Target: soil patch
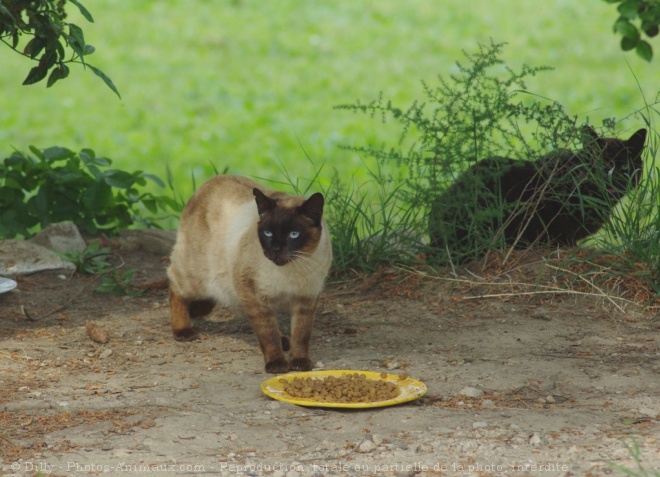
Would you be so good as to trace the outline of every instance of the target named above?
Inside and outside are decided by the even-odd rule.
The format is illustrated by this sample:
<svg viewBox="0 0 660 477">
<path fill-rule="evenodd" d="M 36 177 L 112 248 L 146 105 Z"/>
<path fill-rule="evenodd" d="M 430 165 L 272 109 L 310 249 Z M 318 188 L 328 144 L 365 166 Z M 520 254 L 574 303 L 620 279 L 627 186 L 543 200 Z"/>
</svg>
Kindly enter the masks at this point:
<svg viewBox="0 0 660 477">
<path fill-rule="evenodd" d="M 637 288 L 620 280 L 601 287 L 589 279 L 595 268 L 563 272 L 541 256 L 522 258 L 514 269 L 488 264 L 466 271 L 462 279 L 392 268 L 371 276 L 329 281 L 314 328 L 312 357 L 321 368 L 403 372 L 426 383 L 428 396 L 408 404 L 373 410 L 347 411 L 299 407 L 266 398 L 258 388 L 266 378 L 261 353 L 245 318 L 222 309 L 200 322 L 201 340 L 183 344 L 172 339 L 168 320 L 166 258 L 142 252 L 121 253 L 125 269 L 137 269 L 135 280 L 147 292 L 130 298 L 95 292 L 97 277 L 46 272 L 18 278 L 19 289 L 0 295 L 0 462 L 3 475 L 111 475 L 148 471 L 155 475 L 210 473 L 216 475 L 439 475 L 524 476 L 617 475 L 615 467 L 660 472 L 660 319 L 654 307 L 641 308 Z M 92 321 L 109 335 L 106 343 L 93 341 L 84 324 Z M 562 287 L 562 280 L 585 286 Z"/>
</svg>

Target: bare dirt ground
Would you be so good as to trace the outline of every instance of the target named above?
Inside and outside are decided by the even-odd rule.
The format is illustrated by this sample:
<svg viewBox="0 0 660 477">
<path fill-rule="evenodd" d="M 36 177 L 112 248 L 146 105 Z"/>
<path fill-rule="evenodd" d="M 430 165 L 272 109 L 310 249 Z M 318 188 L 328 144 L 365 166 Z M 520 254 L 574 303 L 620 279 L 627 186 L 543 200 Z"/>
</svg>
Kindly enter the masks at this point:
<svg viewBox="0 0 660 477">
<path fill-rule="evenodd" d="M 0 296 L 0 474 L 5 475 L 272 475 L 276 476 L 375 475 L 584 476 L 623 475 L 616 465 L 643 475 L 660 473 L 660 320 L 657 307 L 644 310 L 593 285 L 576 292 L 560 290 L 557 272 L 534 257 L 513 271 L 478 270 L 459 281 L 391 268 L 367 277 L 329 281 L 315 325 L 311 355 L 321 368 L 405 372 L 427 384 L 428 396 L 408 404 L 369 410 L 335 410 L 301 407 L 269 399 L 259 389 L 266 377 L 261 354 L 246 320 L 223 309 L 200 323 L 201 341 L 180 344 L 171 338 L 166 297 L 165 259 L 144 253 L 125 254 L 126 267 L 139 269 L 136 280 L 150 289 L 134 299 L 95 292 L 98 281 L 89 276 L 62 277 L 52 271 L 18 278 L 19 289 Z M 91 320 L 109 334 L 106 344 L 93 342 L 84 325 Z"/>
</svg>

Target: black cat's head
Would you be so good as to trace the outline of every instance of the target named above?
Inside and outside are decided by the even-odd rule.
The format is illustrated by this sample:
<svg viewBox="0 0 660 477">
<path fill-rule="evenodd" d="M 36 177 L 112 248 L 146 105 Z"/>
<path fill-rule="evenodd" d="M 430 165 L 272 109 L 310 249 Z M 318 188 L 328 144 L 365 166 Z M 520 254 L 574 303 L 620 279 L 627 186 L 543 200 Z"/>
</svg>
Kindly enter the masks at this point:
<svg viewBox="0 0 660 477">
<path fill-rule="evenodd" d="M 628 189 L 637 186 L 641 177 L 643 166 L 642 154 L 647 134 L 647 129 L 641 129 L 637 131 L 627 140 L 623 140 L 616 138 L 604 138 L 599 136 L 595 130 L 588 126 L 583 129 L 589 139 L 586 147 L 590 155 L 599 161 L 607 176 L 609 191 L 616 196 L 623 196 Z"/>
<path fill-rule="evenodd" d="M 322 194 L 316 193 L 301 203 L 294 204 L 290 201 L 269 197 L 255 187 L 253 190 L 259 215 L 258 231 L 260 244 L 266 257 L 278 266 L 282 266 L 309 255 L 316 249 L 321 237 L 324 199 Z"/>
</svg>

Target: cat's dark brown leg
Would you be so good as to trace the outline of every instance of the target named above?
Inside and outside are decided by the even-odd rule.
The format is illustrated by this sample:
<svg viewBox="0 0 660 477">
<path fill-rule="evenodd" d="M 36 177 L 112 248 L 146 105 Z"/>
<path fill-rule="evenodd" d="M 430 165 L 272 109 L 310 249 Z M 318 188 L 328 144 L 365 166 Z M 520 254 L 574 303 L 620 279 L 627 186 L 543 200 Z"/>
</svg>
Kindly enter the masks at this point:
<svg viewBox="0 0 660 477">
<path fill-rule="evenodd" d="M 189 341 L 195 339 L 197 335 L 192 323 L 188 304 L 183 298 L 170 287 L 169 293 L 170 315 L 173 335 L 176 340 L 181 341 Z"/>
<path fill-rule="evenodd" d="M 241 300 L 244 306 L 244 310 L 249 320 L 251 326 L 257 338 L 264 358 L 266 372 L 274 374 L 283 373 L 289 371 L 289 364 L 284 354 L 282 337 L 277 325 L 275 308 L 266 303 L 259 295 L 253 279 L 246 279 L 242 284 Z"/>
<path fill-rule="evenodd" d="M 290 359 L 290 369 L 297 371 L 307 371 L 313 369 L 313 364 L 309 356 L 309 344 L 311 337 L 313 323 L 318 299 L 309 297 L 299 297 L 294 299 L 292 306 L 292 329 Z"/>
<path fill-rule="evenodd" d="M 257 338 L 264 358 L 266 371 L 273 374 L 284 373 L 289 370 L 289 364 L 284 354 L 282 338 L 276 323 L 275 314 L 273 311 L 262 308 L 258 310 L 254 309 L 250 310 L 251 307 L 246 307 L 246 312 L 248 316 L 250 324 Z"/>
</svg>

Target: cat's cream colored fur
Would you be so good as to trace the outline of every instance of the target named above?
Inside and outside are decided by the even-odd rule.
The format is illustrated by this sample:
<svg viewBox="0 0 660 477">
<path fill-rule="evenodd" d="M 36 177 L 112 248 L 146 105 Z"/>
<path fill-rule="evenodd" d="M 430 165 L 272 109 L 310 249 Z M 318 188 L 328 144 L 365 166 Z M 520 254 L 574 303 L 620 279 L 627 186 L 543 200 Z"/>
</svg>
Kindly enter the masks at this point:
<svg viewBox="0 0 660 477">
<path fill-rule="evenodd" d="M 322 219 L 320 227 L 312 227 L 312 238 L 297 257 L 284 265 L 277 265 L 265 256 L 258 235 L 258 223 L 260 219 L 253 191 L 255 187 L 271 198 L 276 199 L 279 207 L 295 209 L 305 202 L 304 198 L 266 189 L 251 180 L 239 176 L 220 175 L 203 184 L 190 200 L 183 212 L 168 274 L 170 281 L 170 302 L 173 333 L 177 339 L 190 339 L 195 336 L 191 318 L 211 312 L 214 302 L 231 306 L 242 306 L 259 341 L 268 372 L 284 372 L 290 369 L 311 369 L 308 348 L 316 305 L 332 260 L 331 244 L 326 222 Z M 283 354 L 282 340 L 275 318 L 276 309 L 286 306 L 291 312 L 291 336 L 290 364 Z"/>
</svg>

